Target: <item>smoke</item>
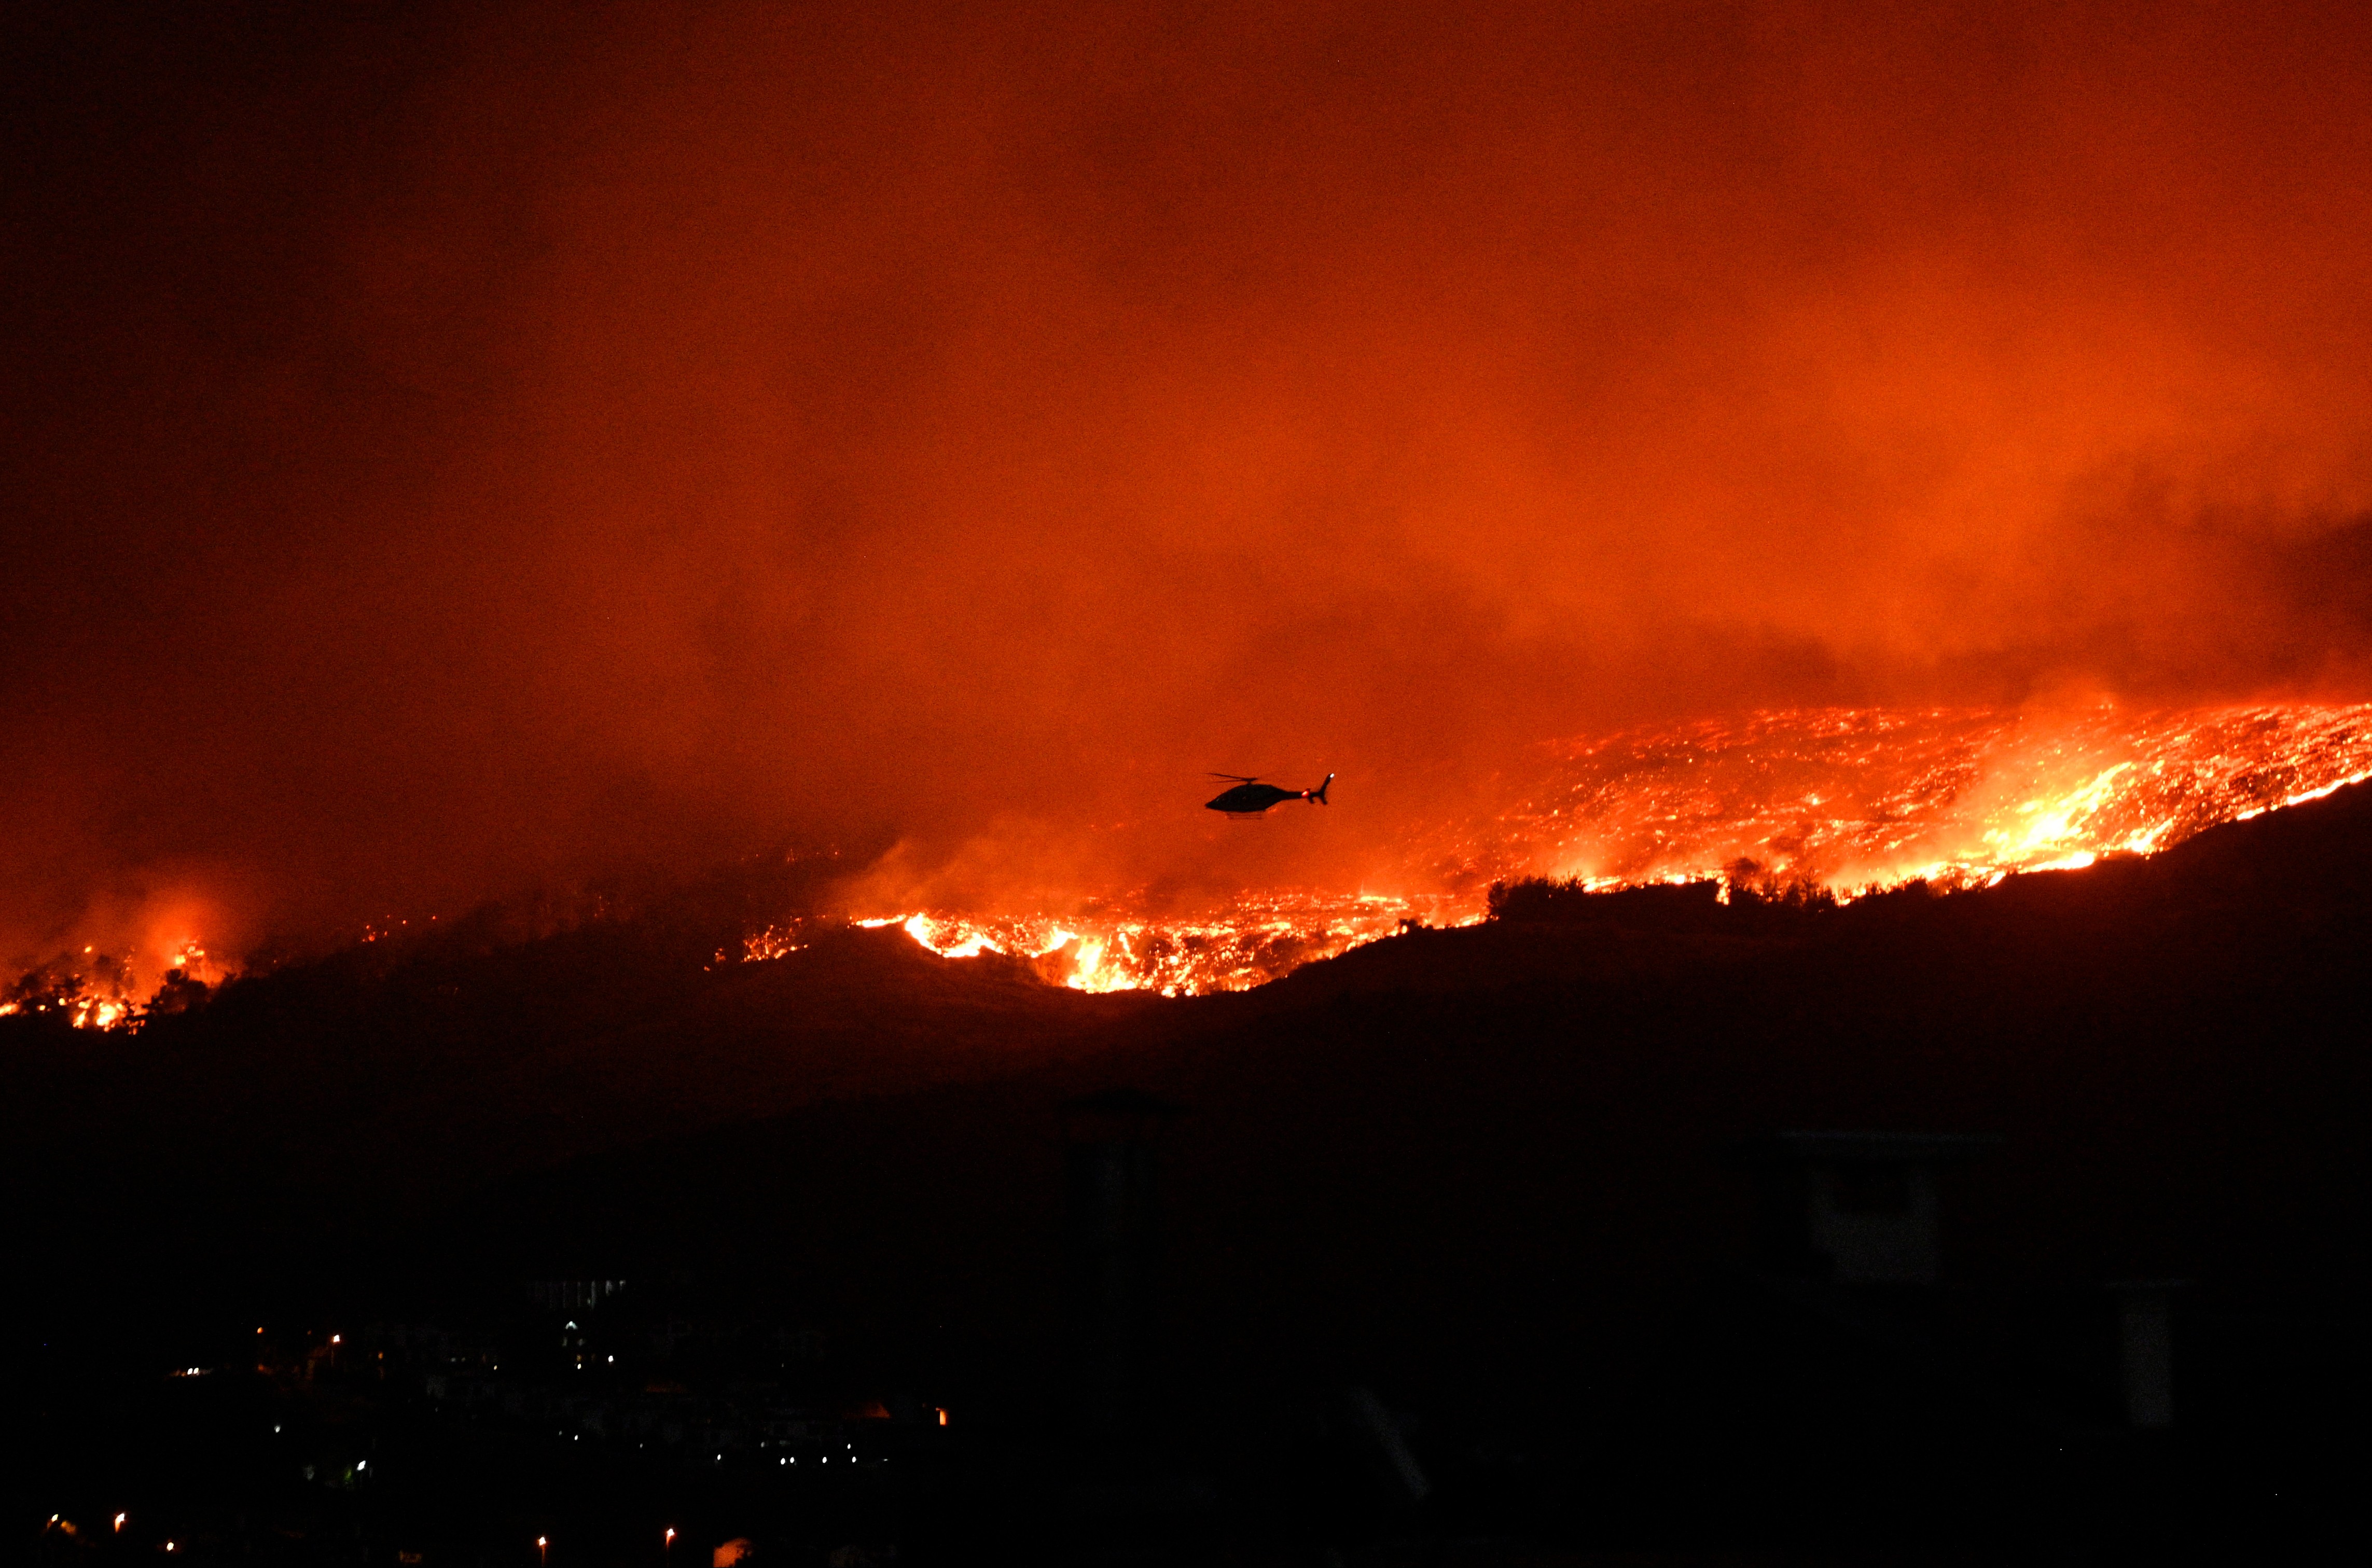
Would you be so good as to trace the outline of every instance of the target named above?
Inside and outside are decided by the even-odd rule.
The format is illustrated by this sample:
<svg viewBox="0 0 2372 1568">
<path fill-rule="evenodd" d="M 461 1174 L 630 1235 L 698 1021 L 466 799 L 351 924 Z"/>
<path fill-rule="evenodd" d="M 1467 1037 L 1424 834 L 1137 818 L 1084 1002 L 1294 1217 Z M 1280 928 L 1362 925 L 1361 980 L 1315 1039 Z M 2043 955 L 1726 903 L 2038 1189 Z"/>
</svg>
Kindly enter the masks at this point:
<svg viewBox="0 0 2372 1568">
<path fill-rule="evenodd" d="M 6 451 L 19 540 L 0 579 L 0 956 L 129 935 L 193 900 L 250 943 L 633 865 L 695 865 L 785 842 L 892 854 L 881 887 L 1207 889 L 1380 875 L 1410 823 L 1459 811 L 1514 749 L 1549 735 L 1772 702 L 2017 701 L 2075 685 L 2146 697 L 2361 691 L 2372 582 L 2372 313 L 2364 303 L 2372 64 L 2360 8 L 1678 6 L 1099 6 L 57 9 L 12 18 Z M 1199 819 L 1205 769 L 1340 781 L 1334 808 L 1250 835 Z"/>
</svg>

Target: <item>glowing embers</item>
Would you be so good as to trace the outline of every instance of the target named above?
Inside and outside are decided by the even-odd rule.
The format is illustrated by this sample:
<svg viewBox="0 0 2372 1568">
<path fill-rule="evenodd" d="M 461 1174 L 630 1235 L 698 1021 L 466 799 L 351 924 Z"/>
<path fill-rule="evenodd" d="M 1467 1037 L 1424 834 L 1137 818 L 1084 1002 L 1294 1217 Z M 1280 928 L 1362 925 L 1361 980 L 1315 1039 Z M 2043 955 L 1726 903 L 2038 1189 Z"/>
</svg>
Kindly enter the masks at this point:
<svg viewBox="0 0 2372 1568">
<path fill-rule="evenodd" d="M 920 945 L 946 958 L 963 958 L 992 952 L 1026 961 L 1048 981 L 1089 993 L 1150 989 L 1169 995 L 1250 989 L 1318 958 L 1331 957 L 1395 930 L 1409 910 L 1404 900 L 1327 900 L 1292 895 L 1248 896 L 1227 913 L 1192 918 L 1107 916 L 1090 919 L 1036 916 L 982 918 L 921 912 L 897 922 Z"/>
<path fill-rule="evenodd" d="M 53 993 L 12 998 L 0 1004 L 0 1016 L 54 1016 L 75 1028 L 104 1030 L 138 1025 L 139 1005 L 122 996 L 79 990 L 69 993 Z"/>
<path fill-rule="evenodd" d="M 1827 886 L 1842 894 L 1920 877 L 1958 887 L 1993 881 L 2012 871 L 2080 867 L 2107 854 L 2154 854 L 2212 826 L 2330 793 L 2372 774 L 2372 704 L 2333 706 L 2294 704 L 2133 714 L 2110 707 L 2044 717 L 2006 711 L 1839 709 L 1773 712 L 1556 745 L 1529 797 L 1505 812 L 1471 852 L 1497 875 L 1576 876 L 1605 886 L 1691 877 Z"/>
<path fill-rule="evenodd" d="M 152 990 L 140 981 L 140 973 L 157 959 L 138 959 L 87 946 L 29 970 L 0 993 L 0 1017 L 42 1018 L 78 1029 L 135 1031 L 156 1017 L 183 1012 L 203 1001 L 227 973 L 193 936 L 157 945 L 165 970 Z"/>
<path fill-rule="evenodd" d="M 803 949 L 808 945 L 803 937 L 800 922 L 794 921 L 785 925 L 771 925 L 744 938 L 742 958 L 746 961 L 762 961 L 780 958 Z M 715 958 L 719 964 L 727 958 L 727 952 L 719 951 Z"/>
<path fill-rule="evenodd" d="M 60 958 L 27 972 L 0 997 L 0 1017 L 19 1016 L 54 1020 L 78 1029 L 110 1029 L 137 1027 L 140 1017 L 131 963 L 86 947 L 80 954 Z"/>
<path fill-rule="evenodd" d="M 0 1005 L 0 1016 L 54 1016 L 75 1028 L 103 1030 L 138 1028 L 143 1014 L 139 1004 L 120 994 L 102 994 L 86 989 L 66 993 L 54 993 L 24 998 L 15 997 Z"/>
<path fill-rule="evenodd" d="M 54 1015 L 75 1028 L 110 1029 L 123 1025 L 135 1017 L 136 1005 L 117 997 L 102 997 L 83 993 L 69 996 L 44 998 L 27 1003 L 12 1001 L 0 1005 L 0 1016 Z"/>
<path fill-rule="evenodd" d="M 1248 894 L 1226 912 L 1172 918 L 1108 912 L 1091 916 L 968 916 L 936 912 L 874 916 L 848 923 L 866 930 L 898 926 L 919 946 L 946 958 L 965 959 L 994 954 L 1026 965 L 1047 981 L 1090 993 L 1150 990 L 1175 996 L 1248 989 L 1392 933 L 1413 919 L 1470 921 L 1481 917 L 1462 900 L 1355 895 L 1332 899 L 1298 893 Z M 785 956 L 807 946 L 797 923 L 770 928 L 744 941 L 744 958 L 759 960 Z"/>
</svg>

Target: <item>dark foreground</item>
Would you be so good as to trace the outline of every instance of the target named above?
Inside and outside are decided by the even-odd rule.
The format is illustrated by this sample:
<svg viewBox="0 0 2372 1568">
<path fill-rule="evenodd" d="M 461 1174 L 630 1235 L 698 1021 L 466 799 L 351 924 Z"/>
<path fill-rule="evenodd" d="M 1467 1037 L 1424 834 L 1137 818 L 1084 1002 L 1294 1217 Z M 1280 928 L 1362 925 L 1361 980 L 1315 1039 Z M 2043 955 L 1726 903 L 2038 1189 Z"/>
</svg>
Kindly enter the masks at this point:
<svg viewBox="0 0 2372 1568">
<path fill-rule="evenodd" d="M 2364 1008 L 2372 937 L 2372 802 L 2360 791 L 2206 835 L 2158 859 L 2025 878 L 1949 900 L 1904 892 L 1836 911 L 1655 894 L 1581 900 L 1531 889 L 1484 928 L 1410 934 L 1246 995 L 1176 1003 L 1052 992 L 1018 967 L 933 959 L 895 934 L 850 933 L 774 963 L 702 969 L 705 931 L 601 927 L 525 944 L 484 936 L 283 972 L 124 1041 L 7 1035 L 8 1251 L 17 1266 L 0 1530 L 38 1559 L 482 1563 L 695 1562 L 1357 1562 L 2267 1561 L 2361 1547 L 2371 1328 Z"/>
</svg>

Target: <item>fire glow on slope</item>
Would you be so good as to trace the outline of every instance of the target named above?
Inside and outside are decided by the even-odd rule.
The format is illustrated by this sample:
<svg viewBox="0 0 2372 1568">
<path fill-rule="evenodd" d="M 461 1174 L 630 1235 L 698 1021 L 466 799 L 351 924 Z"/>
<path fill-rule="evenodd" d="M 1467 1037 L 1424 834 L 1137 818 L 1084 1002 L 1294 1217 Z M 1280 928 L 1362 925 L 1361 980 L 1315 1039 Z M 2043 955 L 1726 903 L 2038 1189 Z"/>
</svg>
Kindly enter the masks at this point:
<svg viewBox="0 0 2372 1568">
<path fill-rule="evenodd" d="M 1057 918 L 1036 913 L 1009 916 L 925 912 L 867 917 L 855 923 L 870 928 L 900 925 L 919 945 L 945 958 L 968 958 L 990 952 L 1026 961 L 1049 981 L 1090 993 L 1152 989 L 1169 996 L 1248 989 L 1401 929 L 1406 923 L 1460 923 L 1482 918 L 1473 900 L 1356 894 L 1332 898 L 1305 893 L 1273 891 L 1242 896 L 1228 910 L 1200 918 L 1155 918 L 1110 913 Z M 804 946 L 796 927 L 773 926 L 745 940 L 745 958 L 754 960 L 781 957 Z"/>
<path fill-rule="evenodd" d="M 1712 879 L 1732 886 L 1818 888 L 1842 898 L 1920 878 L 1948 889 L 1989 885 L 2014 872 L 2083 867 L 2106 854 L 2155 854 L 2210 827 L 2308 800 L 2372 776 L 2372 705 L 2256 705 L 2133 714 L 2112 707 L 2041 717 L 2018 711 L 1848 709 L 1776 711 L 1547 744 L 1509 781 L 1511 800 L 1485 821 L 1413 834 L 1403 891 L 1389 895 L 1249 892 L 1227 910 L 1193 919 L 1155 919 L 1111 909 L 1097 919 L 942 911 L 870 916 L 866 925 L 901 924 L 921 946 L 948 958 L 994 952 L 1031 960 L 1049 979 L 1083 990 L 1154 989 L 1171 995 L 1245 989 L 1397 931 L 1407 922 L 1453 925 L 1481 920 L 1490 882 L 1529 877 L 1576 878 L 1594 888 Z M 747 957 L 773 957 L 789 938 L 777 930 L 750 939 Z"/>
<path fill-rule="evenodd" d="M 1774 711 L 1547 743 L 1508 772 L 1500 807 L 1479 819 L 1411 830 L 1391 892 L 1249 889 L 1225 908 L 1189 917 L 1156 916 L 1112 897 L 1081 915 L 985 910 L 866 912 L 861 925 L 899 925 L 923 947 L 952 958 L 998 953 L 1029 964 L 1050 981 L 1089 992 L 1151 990 L 1172 995 L 1248 989 L 1415 923 L 1460 925 L 1482 919 L 1491 883 L 1528 877 L 1576 878 L 1593 888 L 1711 879 L 1731 886 L 1820 888 L 1841 898 L 1919 878 L 1950 889 L 1986 885 L 2015 872 L 2083 866 L 2105 854 L 2155 854 L 2210 827 L 2306 801 L 2372 776 L 2372 703 L 2267 704 L 2133 714 L 2111 707 L 2044 716 L 2016 710 L 1829 709 Z M 129 961 L 88 950 L 29 972 L 0 998 L 0 1015 L 48 1015 L 84 1028 L 131 1028 L 227 976 L 192 938 L 169 943 L 166 984 L 143 1003 Z M 807 945 L 796 921 L 746 937 L 743 960 L 779 958 Z"/>
<path fill-rule="evenodd" d="M 1834 709 L 1768 713 L 1552 745 L 1544 775 L 1499 818 L 1493 841 L 1477 847 L 1484 862 L 1603 886 L 1702 877 L 1820 886 L 1842 895 L 1920 878 L 1952 888 L 1994 881 L 2011 872 L 2082 866 L 2109 853 L 2157 853 L 2207 828 L 2319 796 L 2372 775 L 2372 704 L 2251 706 L 2132 714 L 2109 707 L 2046 718 L 1987 710 Z"/>
<path fill-rule="evenodd" d="M 169 944 L 164 979 L 144 1004 L 133 959 L 86 947 L 80 954 L 29 970 L 0 998 L 0 1017 L 53 1016 L 78 1029 L 136 1028 L 149 1012 L 185 1005 L 191 988 L 202 992 L 227 975 L 194 937 Z"/>
</svg>

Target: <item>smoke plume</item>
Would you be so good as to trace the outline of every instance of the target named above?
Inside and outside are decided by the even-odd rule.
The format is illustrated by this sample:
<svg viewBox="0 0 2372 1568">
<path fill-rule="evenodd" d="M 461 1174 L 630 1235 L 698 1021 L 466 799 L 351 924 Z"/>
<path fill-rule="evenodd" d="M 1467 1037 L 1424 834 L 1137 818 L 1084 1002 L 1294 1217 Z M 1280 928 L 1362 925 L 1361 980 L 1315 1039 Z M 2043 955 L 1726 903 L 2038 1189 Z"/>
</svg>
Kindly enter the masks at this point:
<svg viewBox="0 0 2372 1568">
<path fill-rule="evenodd" d="M 831 845 L 910 889 L 1152 888 L 1179 900 L 1252 882 L 1356 882 L 1417 822 L 1464 809 L 1504 758 L 1541 738 L 1762 703 L 2020 700 L 2077 687 L 2141 699 L 2362 691 L 2372 593 L 2371 26 L 2360 6 L 1099 5 L 27 8 L 9 19 L 6 448 L 13 539 L 0 579 L 0 957 L 33 962 L 65 945 L 255 944 L 610 870 Z M 1228 831 L 1198 809 L 1210 769 L 1337 784 L 1334 806 L 1273 830 Z"/>
</svg>

